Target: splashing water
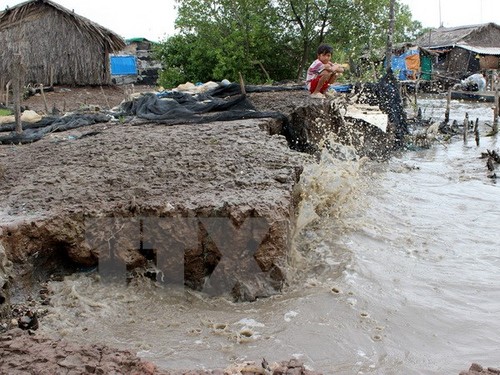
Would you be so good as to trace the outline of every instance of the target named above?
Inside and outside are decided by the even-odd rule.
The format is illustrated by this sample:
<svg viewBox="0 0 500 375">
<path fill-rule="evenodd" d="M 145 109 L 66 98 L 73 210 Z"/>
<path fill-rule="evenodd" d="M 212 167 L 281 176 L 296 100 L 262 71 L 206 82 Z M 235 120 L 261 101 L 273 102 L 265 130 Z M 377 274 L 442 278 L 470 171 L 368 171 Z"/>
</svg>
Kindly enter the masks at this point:
<svg viewBox="0 0 500 375">
<path fill-rule="evenodd" d="M 290 258 L 290 284 L 282 295 L 249 303 L 233 303 L 221 298 L 210 299 L 196 292 L 185 290 L 167 290 L 146 280 L 139 280 L 133 285 L 105 285 L 91 276 L 72 276 L 61 282 L 51 282 L 52 304 L 40 330 L 82 342 L 100 342 L 137 351 L 139 355 L 165 368 L 214 368 L 245 360 L 282 360 L 297 356 L 309 366 L 326 374 L 457 374 L 475 362 L 494 367 L 500 367 L 498 303 L 500 299 L 500 221 L 500 192 L 497 184 L 486 176 L 485 160 L 478 159 L 481 151 L 498 148 L 497 138 L 483 138 L 479 147 L 459 141 L 397 156 L 388 162 L 378 163 L 356 158 L 348 148 L 336 148 L 334 152 L 323 151 L 318 163 L 305 166 L 298 191 L 301 200 Z M 444 108 L 441 100 L 435 108 Z"/>
</svg>

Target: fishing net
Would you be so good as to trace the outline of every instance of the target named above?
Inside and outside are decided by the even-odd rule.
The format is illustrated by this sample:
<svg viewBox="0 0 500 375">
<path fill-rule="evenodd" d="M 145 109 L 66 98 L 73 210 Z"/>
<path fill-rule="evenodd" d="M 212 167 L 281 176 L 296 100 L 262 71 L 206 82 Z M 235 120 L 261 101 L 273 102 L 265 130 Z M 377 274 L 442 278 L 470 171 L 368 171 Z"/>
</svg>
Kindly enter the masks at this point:
<svg viewBox="0 0 500 375">
<path fill-rule="evenodd" d="M 192 124 L 258 118 L 276 118 L 282 120 L 285 136 L 288 130 L 288 121 L 285 115 L 279 112 L 267 111 L 258 111 L 242 92 L 240 84 L 222 85 L 204 93 L 194 95 L 175 91 L 158 93 L 150 93 L 144 94 L 130 101 L 122 103 L 117 111 L 92 114 L 76 114 L 60 117 L 46 117 L 37 124 L 23 124 L 23 132 L 19 134 L 14 132 L 16 124 L 7 124 L 0 126 L 0 144 L 18 144 L 35 142 L 50 133 L 64 131 L 103 122 L 107 122 L 114 118 L 133 125 L 152 123 L 167 125 Z M 293 90 L 304 90 L 303 86 L 250 86 L 245 86 L 246 93 Z M 2 136 L 2 132 L 10 132 Z"/>
</svg>

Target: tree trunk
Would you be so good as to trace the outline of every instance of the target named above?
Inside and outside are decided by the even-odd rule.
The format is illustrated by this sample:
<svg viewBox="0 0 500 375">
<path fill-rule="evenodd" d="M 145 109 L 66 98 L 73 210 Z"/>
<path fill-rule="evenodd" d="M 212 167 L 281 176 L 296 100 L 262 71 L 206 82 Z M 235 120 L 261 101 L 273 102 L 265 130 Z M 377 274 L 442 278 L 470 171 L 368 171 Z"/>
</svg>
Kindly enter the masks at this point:
<svg viewBox="0 0 500 375">
<path fill-rule="evenodd" d="M 395 0 L 390 0 L 389 11 L 389 28 L 387 36 L 386 57 L 386 70 L 389 72 L 391 69 L 392 52 L 393 46 L 393 37 L 395 25 Z"/>
<path fill-rule="evenodd" d="M 306 66 L 308 59 L 310 47 L 309 43 L 305 42 L 303 46 L 303 52 L 301 61 L 298 68 L 297 75 L 297 80 L 304 78 L 302 75 L 303 71 Z"/>
</svg>

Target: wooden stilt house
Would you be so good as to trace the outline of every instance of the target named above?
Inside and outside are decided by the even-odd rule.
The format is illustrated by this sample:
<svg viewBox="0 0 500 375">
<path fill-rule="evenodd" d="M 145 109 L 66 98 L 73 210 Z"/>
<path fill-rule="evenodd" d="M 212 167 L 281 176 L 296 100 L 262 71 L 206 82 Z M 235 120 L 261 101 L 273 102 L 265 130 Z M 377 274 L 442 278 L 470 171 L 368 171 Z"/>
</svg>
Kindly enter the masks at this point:
<svg viewBox="0 0 500 375">
<path fill-rule="evenodd" d="M 442 27 L 430 30 L 424 35 L 417 39 L 415 43 L 437 53 L 438 57 L 434 60 L 433 68 L 437 73 L 443 77 L 449 77 L 461 79 L 475 73 L 481 72 L 486 75 L 491 71 L 498 71 L 500 68 L 500 26 L 494 23 L 486 23 L 488 24 L 453 27 L 448 28 Z"/>
</svg>

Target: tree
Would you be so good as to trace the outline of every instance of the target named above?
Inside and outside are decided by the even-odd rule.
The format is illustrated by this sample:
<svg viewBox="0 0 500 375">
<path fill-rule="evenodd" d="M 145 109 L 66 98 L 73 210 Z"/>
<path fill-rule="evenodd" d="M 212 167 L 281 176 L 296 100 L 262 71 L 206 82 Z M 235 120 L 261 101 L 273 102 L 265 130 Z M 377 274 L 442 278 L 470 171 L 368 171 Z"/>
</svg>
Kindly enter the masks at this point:
<svg viewBox="0 0 500 375">
<path fill-rule="evenodd" d="M 320 43 L 327 42 L 334 45 L 334 60 L 345 62 L 358 57 L 367 50 L 370 55 L 384 48 L 389 27 L 389 5 L 391 0 L 176 0 L 178 7 L 176 26 L 179 33 L 159 45 L 158 54 L 165 66 L 162 76 L 162 83 L 167 86 L 187 81 L 202 81 L 227 79 L 237 81 L 240 71 L 246 82 L 260 83 L 271 80 L 300 79 L 304 77 L 306 67 L 316 56 L 316 48 Z M 394 42 L 409 40 L 422 25 L 412 20 L 409 9 L 395 1 Z"/>
<path fill-rule="evenodd" d="M 285 47 L 281 45 L 282 30 L 277 21 L 276 11 L 270 0 L 177 0 L 179 5 L 176 26 L 180 31 L 180 35 L 175 42 L 184 41 L 189 43 L 191 64 L 198 67 L 201 62 L 192 59 L 203 60 L 203 55 L 209 55 L 209 60 L 206 66 L 210 71 L 204 70 L 201 74 L 203 79 L 226 79 L 237 80 L 240 71 L 247 81 L 260 82 L 266 80 L 269 74 L 279 78 L 285 76 L 288 72 L 291 64 L 279 56 Z M 167 58 L 167 66 L 178 65 L 178 62 L 172 61 L 164 53 L 162 57 Z M 163 47 L 164 52 L 168 51 L 173 46 Z M 175 41 L 167 40 L 165 44 L 170 45 Z M 184 66 L 182 70 L 188 75 L 188 69 Z"/>
</svg>

